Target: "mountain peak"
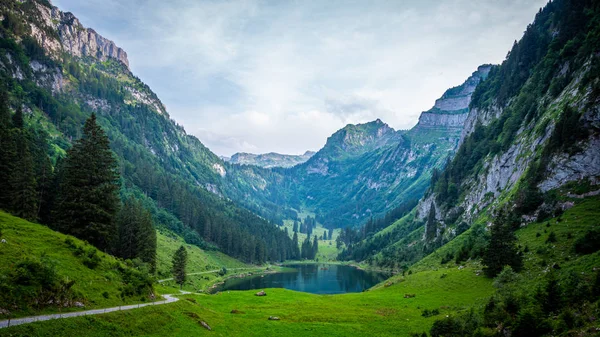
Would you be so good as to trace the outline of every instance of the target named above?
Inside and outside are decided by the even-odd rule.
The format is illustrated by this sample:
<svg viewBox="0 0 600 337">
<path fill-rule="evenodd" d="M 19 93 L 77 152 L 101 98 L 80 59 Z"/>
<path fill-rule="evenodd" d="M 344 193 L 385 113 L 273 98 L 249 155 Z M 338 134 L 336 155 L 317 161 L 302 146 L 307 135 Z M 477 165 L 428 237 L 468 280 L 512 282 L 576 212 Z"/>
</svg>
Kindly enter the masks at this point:
<svg viewBox="0 0 600 337">
<path fill-rule="evenodd" d="M 111 59 L 117 60 L 129 68 L 129 63 L 126 52 L 112 41 L 105 38 L 92 29 L 84 27 L 73 13 L 69 12 L 63 12 L 49 2 L 46 4 L 35 2 L 36 9 L 39 13 L 40 21 L 31 25 L 32 29 L 32 35 L 43 48 L 53 55 L 60 55 L 61 52 L 65 51 L 74 56 L 79 57 L 89 57 L 104 61 Z M 52 29 L 56 31 L 58 38 L 48 33 L 48 29 Z"/>
</svg>

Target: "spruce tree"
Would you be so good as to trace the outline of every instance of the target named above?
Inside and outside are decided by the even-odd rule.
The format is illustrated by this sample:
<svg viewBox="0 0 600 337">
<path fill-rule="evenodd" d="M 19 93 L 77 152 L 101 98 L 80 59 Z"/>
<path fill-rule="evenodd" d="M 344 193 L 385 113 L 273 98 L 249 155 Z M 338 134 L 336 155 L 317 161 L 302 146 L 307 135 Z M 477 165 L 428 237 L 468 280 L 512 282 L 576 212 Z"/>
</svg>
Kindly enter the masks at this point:
<svg viewBox="0 0 600 337">
<path fill-rule="evenodd" d="M 114 219 L 119 207 L 118 193 L 119 189 L 119 176 L 117 163 L 109 146 L 108 137 L 97 123 L 95 113 L 85 122 L 82 138 L 78 140 L 68 152 L 64 166 L 64 178 L 56 212 L 59 230 L 87 241 L 99 248 L 106 250 L 115 238 L 117 230 Z"/>
<path fill-rule="evenodd" d="M 293 255 L 294 259 L 299 259 L 301 258 L 300 254 L 300 250 L 298 236 L 297 232 L 294 232 L 292 241 L 293 247 L 292 246 L 293 251 Z"/>
<path fill-rule="evenodd" d="M 318 237 L 315 235 L 313 242 L 312 249 L 312 253 L 311 255 L 312 259 L 315 259 L 318 251 Z"/>
<path fill-rule="evenodd" d="M 425 233 L 427 242 L 432 240 L 436 237 L 437 233 L 437 228 L 436 211 L 434 203 L 432 201 L 430 208 L 426 225 L 426 231 Z"/>
<path fill-rule="evenodd" d="M 38 212 L 38 204 L 37 185 L 34 168 L 34 161 L 30 149 L 30 136 L 25 128 L 24 124 L 22 108 L 19 106 L 12 118 L 13 128 L 11 132 L 16 146 L 16 155 L 13 160 L 14 164 L 13 168 L 9 175 L 10 183 L 10 210 L 17 216 L 31 220 L 35 220 Z"/>
<path fill-rule="evenodd" d="M 175 253 L 173 257 L 172 264 L 172 272 L 175 282 L 180 285 L 181 289 L 186 280 L 186 272 L 187 256 L 187 252 L 184 246 L 181 246 Z"/>
<path fill-rule="evenodd" d="M 12 189 L 10 185 L 10 180 L 11 172 L 13 172 L 14 162 L 16 155 L 15 143 L 12 137 L 12 123 L 8 103 L 8 94 L 4 86 L 0 84 L 0 193 L 0 208 L 10 209 L 11 193 Z"/>
<path fill-rule="evenodd" d="M 156 262 L 156 233 L 153 224 L 151 214 L 144 208 L 140 202 L 132 198 L 128 198 L 125 202 L 117 217 L 118 237 L 117 244 L 115 248 L 115 254 L 125 259 L 133 259 L 138 258 L 149 265 L 151 272 L 155 272 Z"/>
<path fill-rule="evenodd" d="M 519 254 L 518 249 L 516 244 L 517 240 L 513 230 L 509 215 L 506 210 L 501 210 L 498 214 L 491 228 L 491 236 L 489 244 L 484 253 L 482 261 L 485 266 L 484 273 L 489 277 L 495 277 L 506 265 L 511 266 L 514 271 L 519 272 L 522 267 L 522 258 Z"/>
</svg>

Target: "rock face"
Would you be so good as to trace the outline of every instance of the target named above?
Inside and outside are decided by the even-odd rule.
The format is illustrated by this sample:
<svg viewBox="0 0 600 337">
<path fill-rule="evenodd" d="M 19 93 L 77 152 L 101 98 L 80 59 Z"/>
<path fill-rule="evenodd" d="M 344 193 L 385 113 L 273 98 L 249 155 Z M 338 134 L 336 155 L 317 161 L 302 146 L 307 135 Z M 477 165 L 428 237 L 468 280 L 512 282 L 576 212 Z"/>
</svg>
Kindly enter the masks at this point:
<svg viewBox="0 0 600 337">
<path fill-rule="evenodd" d="M 468 110 L 472 95 L 479 82 L 486 78 L 491 68 L 491 65 L 482 65 L 461 85 L 447 90 L 441 98 L 437 99 L 434 106 L 429 110 L 422 113 L 416 128 L 437 128 L 441 127 L 462 129 L 467 119 L 470 110 Z"/>
<path fill-rule="evenodd" d="M 316 153 L 311 151 L 307 151 L 301 155 L 290 155 L 274 153 L 273 152 L 264 154 L 236 153 L 229 158 L 225 157 L 220 158 L 233 164 L 246 165 L 254 165 L 266 168 L 280 167 L 287 168 L 302 164 L 312 157 Z"/>
<path fill-rule="evenodd" d="M 90 57 L 95 58 L 101 61 L 105 61 L 110 58 L 120 61 L 129 68 L 129 64 L 126 52 L 122 49 L 116 46 L 114 42 L 103 37 L 92 29 L 83 27 L 78 19 L 71 12 L 62 12 L 56 7 L 48 7 L 36 2 L 40 15 L 43 27 L 36 26 L 34 23 L 30 23 L 32 30 L 32 34 L 38 41 L 38 43 L 52 54 L 56 54 L 63 50 L 77 57 Z M 59 42 L 52 36 L 48 36 L 45 28 L 51 28 L 58 32 Z"/>
</svg>

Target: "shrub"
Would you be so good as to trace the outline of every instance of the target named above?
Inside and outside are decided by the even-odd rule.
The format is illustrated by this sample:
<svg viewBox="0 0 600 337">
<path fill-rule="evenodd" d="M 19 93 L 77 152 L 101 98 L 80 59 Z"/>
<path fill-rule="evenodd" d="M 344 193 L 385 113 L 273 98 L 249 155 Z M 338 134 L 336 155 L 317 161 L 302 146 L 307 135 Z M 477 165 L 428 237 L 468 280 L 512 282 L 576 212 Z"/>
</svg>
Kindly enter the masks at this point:
<svg viewBox="0 0 600 337">
<path fill-rule="evenodd" d="M 422 312 L 422 317 L 430 317 L 435 316 L 440 314 L 440 313 L 439 309 L 435 308 L 437 309 L 428 310 L 430 309 L 424 309 Z"/>
<path fill-rule="evenodd" d="M 102 294 L 103 297 L 107 299 L 110 297 L 109 293 L 106 291 L 105 290 Z"/>
<path fill-rule="evenodd" d="M 578 254 L 590 254 L 600 250 L 600 229 L 595 228 L 588 231 L 584 236 L 577 239 L 574 246 L 575 250 Z"/>
<path fill-rule="evenodd" d="M 546 243 L 555 243 L 557 242 L 557 238 L 555 233 L 552 230 L 549 235 L 547 239 L 546 238 Z"/>
<path fill-rule="evenodd" d="M 101 260 L 100 256 L 97 254 L 97 250 L 93 248 L 89 248 L 91 249 L 87 250 L 85 255 L 82 261 L 84 265 L 91 269 L 95 269 L 99 264 Z"/>
</svg>

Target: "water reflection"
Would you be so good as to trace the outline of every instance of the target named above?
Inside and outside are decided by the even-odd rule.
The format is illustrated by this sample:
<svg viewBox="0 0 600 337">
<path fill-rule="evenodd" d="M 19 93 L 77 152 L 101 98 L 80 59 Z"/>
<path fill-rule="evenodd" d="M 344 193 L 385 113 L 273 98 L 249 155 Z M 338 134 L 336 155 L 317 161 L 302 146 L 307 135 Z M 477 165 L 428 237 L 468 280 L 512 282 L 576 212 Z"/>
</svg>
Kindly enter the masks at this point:
<svg viewBox="0 0 600 337">
<path fill-rule="evenodd" d="M 271 288 L 284 288 L 299 291 L 320 294 L 334 294 L 352 292 L 360 292 L 373 286 L 391 276 L 392 275 L 384 273 L 360 270 L 353 267 L 341 265 L 315 264 L 303 264 L 299 265 L 287 266 L 294 269 L 287 272 L 253 276 L 240 279 L 236 278 L 230 279 L 216 289 L 217 291 L 232 290 L 245 290 Z"/>
</svg>

